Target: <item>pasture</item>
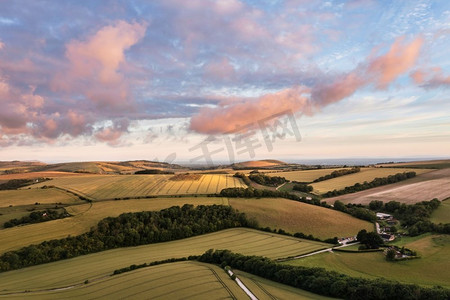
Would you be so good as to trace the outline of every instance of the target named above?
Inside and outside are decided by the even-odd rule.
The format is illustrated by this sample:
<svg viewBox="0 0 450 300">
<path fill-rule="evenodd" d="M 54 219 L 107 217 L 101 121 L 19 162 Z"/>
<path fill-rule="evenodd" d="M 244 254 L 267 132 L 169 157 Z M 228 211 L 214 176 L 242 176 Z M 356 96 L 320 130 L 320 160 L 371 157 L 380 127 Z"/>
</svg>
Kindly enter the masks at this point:
<svg viewBox="0 0 450 300">
<path fill-rule="evenodd" d="M 81 234 L 89 231 L 91 227 L 96 226 L 99 221 L 107 217 L 115 217 L 126 212 L 156 211 L 176 205 L 181 206 L 185 204 L 202 205 L 208 205 L 219 204 L 228 205 L 227 198 L 203 197 L 194 197 L 190 198 L 159 198 L 110 201 L 105 201 L 88 204 L 83 204 L 66 207 L 67 212 L 73 217 L 5 229 L 0 229 L 0 253 L 21 248 L 28 245 L 40 243 L 46 240 L 65 238 L 69 235 L 73 236 Z"/>
<path fill-rule="evenodd" d="M 330 203 L 334 203 L 334 201 L 339 200 L 346 204 L 347 203 L 359 203 L 367 205 L 374 200 L 380 200 L 386 202 L 392 201 L 392 200 L 404 203 L 411 204 L 423 201 L 428 201 L 436 198 L 442 200 L 450 197 L 450 169 L 441 169 L 423 173 L 413 178 L 400 182 L 388 185 L 378 187 L 355 193 L 340 196 L 327 199 Z"/>
<path fill-rule="evenodd" d="M 308 235 L 311 234 L 315 237 L 323 239 L 337 237 L 342 237 L 355 236 L 362 228 L 370 231 L 374 230 L 373 224 L 353 217 L 344 213 L 322 207 L 294 201 L 282 198 L 265 198 L 255 199 L 229 198 L 229 204 L 234 208 L 245 213 L 248 217 L 256 219 L 261 227 L 280 228 L 291 233 L 301 232 Z"/>
<path fill-rule="evenodd" d="M 312 267 L 319 267 L 356 277 L 362 277 L 374 279 L 379 278 L 385 278 L 389 280 L 395 280 L 404 283 L 411 283 L 430 287 L 437 285 L 450 288 L 450 261 L 448 258 L 450 255 L 450 236 L 446 235 L 424 235 L 419 238 L 415 238 L 405 242 L 400 242 L 399 244 L 411 249 L 417 251 L 421 258 L 407 261 L 395 262 L 389 262 L 385 260 L 385 256 L 381 252 L 365 253 L 359 253 L 329 252 L 287 262 L 285 262 L 292 265 Z"/>
<path fill-rule="evenodd" d="M 440 223 L 447 224 L 445 223 L 450 223 L 450 199 L 446 199 L 448 200 L 442 202 L 438 208 L 438 209 L 433 212 L 430 219 L 433 222 L 438 224 Z"/>
<path fill-rule="evenodd" d="M 393 168 L 361 168 L 361 171 L 357 173 L 346 175 L 323 181 L 311 184 L 314 189 L 314 193 L 322 194 L 335 189 L 338 190 L 342 189 L 348 186 L 352 186 L 357 183 L 369 182 L 373 180 L 378 177 L 379 178 L 385 177 L 399 173 L 414 171 L 417 175 L 432 171 L 429 169 L 415 169 Z"/>
<path fill-rule="evenodd" d="M 181 240 L 134 247 L 115 249 L 82 256 L 71 259 L 0 273 L 0 295 L 14 292 L 40 290 L 44 289 L 61 288 L 82 283 L 86 280 L 95 281 L 113 273 L 114 270 L 132 265 L 173 258 L 185 257 L 191 255 L 199 255 L 212 248 L 217 249 L 228 249 L 234 252 L 246 255 L 255 255 L 264 256 L 274 259 L 304 254 L 328 247 L 331 245 L 322 243 L 243 228 L 234 228 Z"/>
<path fill-rule="evenodd" d="M 246 187 L 246 185 L 238 178 L 225 174 L 204 174 L 197 180 L 170 180 L 174 175 L 88 175 L 77 177 L 56 178 L 50 181 L 45 182 L 33 185 L 32 188 L 38 188 L 47 185 L 53 185 L 68 190 L 95 200 L 100 200 L 120 198 L 133 198 L 151 196 L 178 195 L 207 194 L 219 193 L 223 188 L 238 187 Z"/>
<path fill-rule="evenodd" d="M 265 175 L 272 176 L 277 176 L 286 178 L 286 179 L 291 181 L 306 182 L 311 182 L 315 180 L 316 179 L 329 174 L 333 172 L 333 171 L 340 170 L 340 168 L 334 168 L 332 169 L 323 169 L 305 170 L 295 171 L 279 172 L 265 173 Z"/>
</svg>

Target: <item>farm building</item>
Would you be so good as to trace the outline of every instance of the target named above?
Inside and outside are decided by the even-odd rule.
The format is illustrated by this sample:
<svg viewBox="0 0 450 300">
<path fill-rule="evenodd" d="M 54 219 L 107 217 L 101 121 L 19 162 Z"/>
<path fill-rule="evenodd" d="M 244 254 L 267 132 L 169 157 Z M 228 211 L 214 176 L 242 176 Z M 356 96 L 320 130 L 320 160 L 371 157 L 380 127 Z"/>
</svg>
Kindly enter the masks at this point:
<svg viewBox="0 0 450 300">
<path fill-rule="evenodd" d="M 393 241 L 395 238 L 395 236 L 390 234 L 384 233 L 380 233 L 382 234 L 379 234 L 381 238 L 385 241 Z"/>
<path fill-rule="evenodd" d="M 376 213 L 376 215 L 377 219 L 384 220 L 392 218 L 393 217 L 389 214 L 381 213 Z"/>
</svg>

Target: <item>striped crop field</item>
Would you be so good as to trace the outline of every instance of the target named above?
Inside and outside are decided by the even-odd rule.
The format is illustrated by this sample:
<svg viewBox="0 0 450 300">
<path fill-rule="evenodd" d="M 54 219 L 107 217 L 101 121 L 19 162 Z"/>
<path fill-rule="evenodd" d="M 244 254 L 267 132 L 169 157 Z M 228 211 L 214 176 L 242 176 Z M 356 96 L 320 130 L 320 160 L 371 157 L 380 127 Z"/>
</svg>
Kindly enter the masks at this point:
<svg viewBox="0 0 450 300">
<path fill-rule="evenodd" d="M 417 169 L 395 168 L 361 168 L 360 172 L 342 176 L 327 180 L 311 184 L 314 189 L 315 193 L 323 194 L 329 191 L 338 190 L 342 189 L 348 186 L 352 186 L 357 183 L 364 183 L 365 181 L 369 182 L 373 180 L 378 177 L 379 178 L 385 177 L 399 173 L 409 172 L 414 171 L 417 175 L 425 173 L 432 171 L 431 169 Z"/>
<path fill-rule="evenodd" d="M 247 299 L 248 297 L 240 287 L 220 267 L 210 264 L 201 263 L 194 261 L 185 261 L 165 264 L 144 268 L 113 276 L 108 276 L 96 281 L 72 286 L 62 290 L 51 291 L 47 290 L 28 292 L 25 297 L 24 293 L 7 295 L 9 299 L 65 299 L 69 298 L 88 299 L 109 299 L 113 298 L 128 299 L 136 299 L 147 298 L 150 294 L 152 299 Z M 259 300 L 281 299 L 332 299 L 271 281 L 251 274 L 234 270 L 245 284 Z"/>
<path fill-rule="evenodd" d="M 25 290 L 34 291 L 46 289 L 62 288 L 82 283 L 86 280 L 94 282 L 112 274 L 114 270 L 127 267 L 133 264 L 139 264 L 172 258 L 186 257 L 190 255 L 199 255 L 210 249 L 228 249 L 234 252 L 246 255 L 255 255 L 264 256 L 274 259 L 304 254 L 329 247 L 327 244 L 244 228 L 234 228 L 181 240 L 134 247 L 122 248 L 81 256 L 71 259 L 0 273 L 0 296 L 15 292 L 20 292 Z"/>
<path fill-rule="evenodd" d="M 202 205 L 211 205 L 215 204 L 222 205 L 228 205 L 228 198 L 212 197 L 188 197 L 186 198 L 160 198 L 107 201 L 95 202 L 91 204 L 83 204 L 66 207 L 67 212 L 71 214 L 72 217 L 45 222 L 15 227 L 4 229 L 0 229 L 0 253 L 21 248 L 28 245 L 40 243 L 47 240 L 58 239 L 66 237 L 69 235 L 75 236 L 89 231 L 91 227 L 96 226 L 99 221 L 107 217 L 116 217 L 126 212 L 156 211 L 173 206 L 181 206 L 185 204 Z"/>
<path fill-rule="evenodd" d="M 207 194 L 219 193 L 222 189 L 230 187 L 245 187 L 245 184 L 238 178 L 225 174 L 204 174 L 197 180 L 169 180 L 174 175 L 88 175 L 80 177 L 74 177 L 56 178 L 51 181 L 41 183 L 33 185 L 32 188 L 37 188 L 46 185 L 53 185 L 57 187 L 75 192 L 79 194 L 95 200 L 101 200 L 127 197 L 132 198 L 151 196 L 178 195 Z"/>
<path fill-rule="evenodd" d="M 233 270 L 238 277 L 251 291 L 258 299 L 262 300 L 285 299 L 308 300 L 313 299 L 317 300 L 336 299 L 327 297 L 315 294 L 296 288 L 265 279 L 258 276 L 237 270 Z"/>
<path fill-rule="evenodd" d="M 191 261 L 153 266 L 114 276 L 109 276 L 88 284 L 81 284 L 67 289 L 55 291 L 44 291 L 27 293 L 25 299 L 66 299 L 70 298 L 85 299 L 147 299 L 151 294 L 151 299 L 243 299 L 247 297 L 245 293 L 220 267 L 208 264 L 204 264 Z M 23 299 L 24 294 L 7 295 L 8 299 Z"/>
<path fill-rule="evenodd" d="M 222 189 L 232 187 L 247 187 L 240 179 L 227 174 L 203 174 L 199 180 L 170 180 L 174 175 L 89 175 L 78 177 L 72 177 L 58 178 L 31 186 L 33 188 L 38 188 L 47 185 L 51 185 L 78 193 L 94 200 L 102 200 L 128 197 L 133 198 L 151 196 L 178 195 L 207 194 L 219 193 Z"/>
</svg>

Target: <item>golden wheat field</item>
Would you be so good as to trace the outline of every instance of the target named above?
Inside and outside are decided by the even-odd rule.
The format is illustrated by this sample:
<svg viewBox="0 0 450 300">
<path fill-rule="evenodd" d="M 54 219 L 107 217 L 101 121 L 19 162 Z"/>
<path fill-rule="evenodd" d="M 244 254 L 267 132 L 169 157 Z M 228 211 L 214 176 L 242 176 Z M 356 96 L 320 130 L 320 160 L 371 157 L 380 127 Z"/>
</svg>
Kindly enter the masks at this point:
<svg viewBox="0 0 450 300">
<path fill-rule="evenodd" d="M 286 179 L 291 181 L 306 182 L 311 182 L 318 178 L 329 174 L 336 170 L 340 170 L 342 169 L 338 169 L 334 168 L 335 169 L 326 169 L 304 170 L 296 171 L 280 172 L 266 173 L 266 175 L 271 176 L 278 176 L 286 178 Z"/>
<path fill-rule="evenodd" d="M 94 200 L 102 200 L 128 197 L 132 198 L 150 196 L 181 195 L 206 194 L 220 193 L 221 189 L 232 187 L 247 187 L 240 179 L 227 174 L 204 174 L 197 180 L 170 180 L 174 175 L 87 175 L 79 177 L 72 177 L 58 178 L 31 186 L 31 188 L 39 188 L 46 185 L 50 185 L 69 190 Z"/>
<path fill-rule="evenodd" d="M 360 172 L 342 176 L 327 180 L 311 184 L 314 189 L 314 192 L 320 194 L 325 193 L 334 189 L 339 190 L 357 183 L 364 183 L 365 181 L 369 182 L 373 180 L 378 177 L 379 178 L 385 177 L 399 173 L 414 171 L 417 175 L 433 171 L 429 169 L 418 169 L 396 168 L 361 168 Z"/>
<path fill-rule="evenodd" d="M 373 224 L 353 217 L 347 214 L 322 207 L 280 198 L 267 198 L 255 199 L 229 198 L 229 204 L 234 208 L 244 213 L 251 218 L 255 218 L 261 227 L 280 228 L 291 233 L 301 232 L 308 235 L 311 234 L 315 237 L 323 239 L 327 238 L 355 236 L 359 230 L 364 229 L 371 231 L 374 229 Z"/>
</svg>

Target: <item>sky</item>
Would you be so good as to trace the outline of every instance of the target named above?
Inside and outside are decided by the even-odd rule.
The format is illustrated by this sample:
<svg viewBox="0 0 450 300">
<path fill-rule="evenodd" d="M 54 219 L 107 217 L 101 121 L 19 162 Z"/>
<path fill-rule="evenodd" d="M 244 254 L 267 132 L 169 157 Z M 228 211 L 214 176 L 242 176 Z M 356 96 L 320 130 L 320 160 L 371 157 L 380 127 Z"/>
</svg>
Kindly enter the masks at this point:
<svg viewBox="0 0 450 300">
<path fill-rule="evenodd" d="M 223 0 L 81 1 L 0 0 L 0 160 L 39 160 L 47 162 L 101 160 L 123 160 L 144 159 L 173 162 L 218 163 L 270 158 L 292 161 L 315 158 L 374 157 L 450 157 L 450 1 L 372 1 L 368 0 L 332 1 Z"/>
</svg>

